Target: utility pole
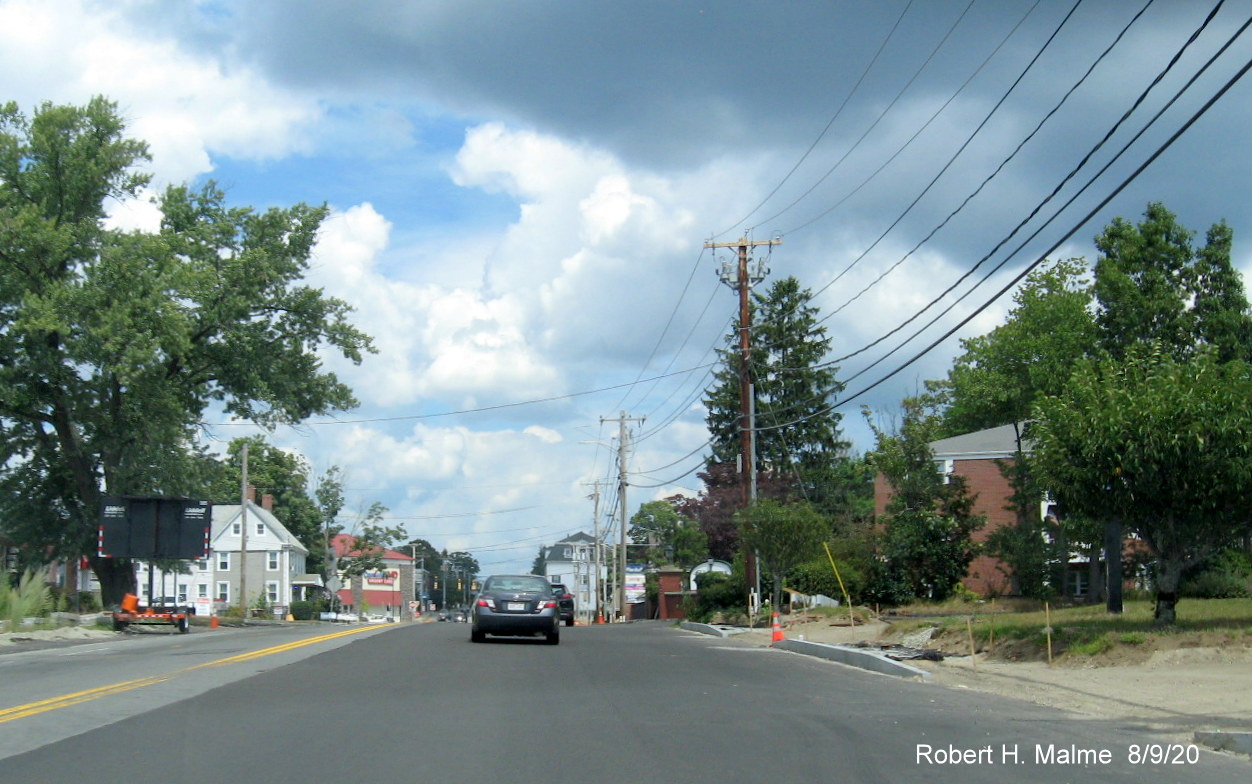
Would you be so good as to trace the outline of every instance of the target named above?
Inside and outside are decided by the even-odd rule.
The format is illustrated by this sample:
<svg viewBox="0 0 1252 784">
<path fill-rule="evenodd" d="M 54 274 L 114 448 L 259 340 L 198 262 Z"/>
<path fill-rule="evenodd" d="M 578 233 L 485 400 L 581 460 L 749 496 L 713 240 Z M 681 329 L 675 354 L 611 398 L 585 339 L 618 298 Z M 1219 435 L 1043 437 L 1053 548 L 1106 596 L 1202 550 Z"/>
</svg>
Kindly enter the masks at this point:
<svg viewBox="0 0 1252 784">
<path fill-rule="evenodd" d="M 241 508 L 240 512 L 241 530 L 240 571 L 240 602 L 243 613 L 243 623 L 246 624 L 248 615 L 247 598 L 247 576 L 246 572 L 247 562 L 247 545 L 248 459 L 248 441 L 243 441 L 241 457 L 242 462 L 241 477 Z"/>
<path fill-rule="evenodd" d="M 646 417 L 630 418 L 624 410 L 616 420 L 601 417 L 601 423 L 608 421 L 617 421 L 619 425 L 619 494 L 620 524 L 619 561 L 617 595 L 617 609 L 621 620 L 626 621 L 626 594 L 627 528 L 628 524 L 627 509 L 627 441 L 628 437 L 627 422 L 635 421 L 644 422 Z"/>
<path fill-rule="evenodd" d="M 739 363 L 742 503 L 746 509 L 756 498 L 756 467 L 754 439 L 755 421 L 754 391 L 750 374 L 751 328 L 750 289 L 769 274 L 769 266 L 763 261 L 753 262 L 749 255 L 750 251 L 759 246 L 771 247 L 783 243 L 780 237 L 762 241 L 752 241 L 745 237 L 733 242 L 723 243 L 706 242 L 705 249 L 737 248 L 737 264 L 723 261 L 719 276 L 722 282 L 737 292 L 739 301 L 739 337 L 740 359 Z M 748 553 L 746 559 L 748 586 L 756 584 L 755 554 Z"/>
<path fill-rule="evenodd" d="M 601 577 L 602 555 L 599 522 L 600 481 L 584 483 L 593 486 L 593 492 L 587 497 L 593 500 L 594 575 L 593 579 L 594 589 L 594 605 L 593 612 L 596 623 L 603 623 L 602 604 L 602 586 L 604 582 Z"/>
</svg>

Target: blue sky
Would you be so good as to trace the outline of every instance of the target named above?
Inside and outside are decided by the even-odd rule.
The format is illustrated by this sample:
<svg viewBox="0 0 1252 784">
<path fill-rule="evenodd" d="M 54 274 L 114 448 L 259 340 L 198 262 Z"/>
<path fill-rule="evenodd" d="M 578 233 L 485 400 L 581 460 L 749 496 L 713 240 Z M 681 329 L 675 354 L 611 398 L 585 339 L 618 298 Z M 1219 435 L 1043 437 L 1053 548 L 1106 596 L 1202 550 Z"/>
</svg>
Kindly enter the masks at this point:
<svg viewBox="0 0 1252 784">
<path fill-rule="evenodd" d="M 703 242 L 784 236 L 771 258 L 772 278 L 792 274 L 813 291 L 839 355 L 863 347 L 901 323 L 991 251 L 1082 159 L 1205 19 L 1207 3 L 997 0 L 770 3 L 588 0 L 375 2 L 0 0 L 0 78 L 5 98 L 29 110 L 40 102 L 81 103 L 100 93 L 116 101 L 135 135 L 150 142 L 157 184 L 216 179 L 236 205 L 329 204 L 309 279 L 352 304 L 380 351 L 357 368 L 327 356 L 363 404 L 334 423 L 279 429 L 272 442 L 304 454 L 317 474 L 334 464 L 346 470 L 353 509 L 381 500 L 413 536 L 476 554 L 486 571 L 526 570 L 539 546 L 592 525 L 588 482 L 610 476 L 609 444 L 619 411 L 648 418 L 631 459 L 630 505 L 699 487 L 692 470 L 707 437 L 698 393 L 735 303 Z M 858 451 L 872 446 L 861 403 L 889 422 L 901 397 L 945 373 L 961 337 L 985 333 L 1003 319 L 1007 296 L 980 310 L 994 291 L 1068 231 L 1248 61 L 1252 43 L 1238 36 L 1232 46 L 1111 168 L 1020 251 L 992 256 L 1003 268 L 898 353 L 884 359 L 890 340 L 846 361 L 839 374 L 859 390 L 968 315 L 973 320 L 935 350 L 840 410 Z M 1149 200 L 1161 200 L 1198 233 L 1222 218 L 1234 227 L 1236 263 L 1248 270 L 1249 85 L 1241 81 L 1148 169 L 1052 254 L 1095 258 L 1092 238 L 1113 216 L 1138 217 Z M 1252 2 L 1226 2 L 1160 85 L 1060 195 L 1065 199 L 1135 133 L 1250 15 Z M 143 203 L 115 207 L 116 225 L 151 226 L 152 210 Z M 221 443 L 249 428 L 223 425 L 211 432 Z M 952 218 L 947 217 L 1011 155 L 1011 160 Z M 1064 95 L 1094 63 L 1091 75 L 1061 104 Z M 1061 107 L 1014 153 L 1056 105 Z M 679 371 L 654 383 L 622 386 Z"/>
</svg>

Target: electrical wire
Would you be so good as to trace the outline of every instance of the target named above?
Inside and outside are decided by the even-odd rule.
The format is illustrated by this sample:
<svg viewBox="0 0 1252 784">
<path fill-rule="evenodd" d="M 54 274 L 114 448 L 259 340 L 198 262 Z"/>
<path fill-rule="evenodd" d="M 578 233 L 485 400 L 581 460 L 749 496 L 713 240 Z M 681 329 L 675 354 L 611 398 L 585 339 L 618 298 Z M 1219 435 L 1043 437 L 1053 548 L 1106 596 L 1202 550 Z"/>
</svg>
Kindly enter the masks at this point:
<svg viewBox="0 0 1252 784">
<path fill-rule="evenodd" d="M 974 286 L 901 344 L 905 345 L 941 317 L 946 314 L 999 270 L 1058 217 L 1123 155 L 1194 83 L 1237 39 L 1252 23 L 1250 19 L 1220 48 L 1130 140 L 1046 221 Z M 943 293 L 906 322 L 910 323 L 963 281 L 979 266 L 1011 239 L 1024 226 L 1089 162 L 1091 158 L 1121 126 L 1124 121 L 1140 106 L 1154 87 L 1159 83 L 1211 20 L 1221 6 L 1220 1 L 1210 15 L 1173 58 L 1107 133 L 1007 237 L 1002 240 L 969 271 Z M 850 381 L 860 376 L 896 351 L 898 347 L 846 380 Z M 868 347 L 832 361 L 841 362 L 865 351 Z M 903 328 L 903 324 L 874 342 L 873 346 Z"/>
<path fill-rule="evenodd" d="M 903 20 L 912 6 L 913 0 L 909 1 L 851 89 L 846 95 L 827 124 L 788 172 L 772 190 L 754 207 L 745 215 L 729 227 L 714 235 L 714 238 L 726 235 L 742 224 L 765 205 L 791 178 L 832 128 L 877 62 L 889 43 L 895 35 Z M 968 11 L 969 6 L 964 10 Z"/>
<path fill-rule="evenodd" d="M 930 191 L 987 125 L 1034 67 L 1049 48 L 1080 6 L 1083 0 L 1077 0 L 1054 29 L 1049 37 L 1020 72 L 1012 83 L 953 154 L 921 191 L 872 243 L 833 279 L 815 292 L 814 296 L 819 295 L 843 277 L 871 252 L 897 226 Z M 811 221 L 803 226 L 811 225 Z"/>
<path fill-rule="evenodd" d="M 972 0 L 908 81 L 882 110 L 871 124 L 841 157 L 807 190 L 780 211 L 760 223 L 770 223 L 789 211 L 810 195 L 838 169 L 873 131 L 926 69 L 973 5 Z M 1004 39 L 930 119 L 883 164 L 855 189 L 832 207 L 794 229 L 783 233 L 789 234 L 804 228 L 828 214 L 858 191 L 906 149 L 912 142 L 964 89 L 968 84 L 986 65 L 1038 5 L 1040 0 L 1034 4 Z"/>
<path fill-rule="evenodd" d="M 1252 60 L 1248 62 L 1232 77 L 1197 111 L 1141 164 L 1057 241 L 981 305 L 938 338 L 878 380 L 841 399 L 827 409 L 828 413 L 862 396 L 900 372 L 934 349 L 1019 283 L 1028 274 L 1046 260 L 1048 256 L 1076 233 L 1166 151 L 1252 68 Z M 1236 38 L 1252 23 L 1251 19 L 1240 28 Z M 786 423 L 783 427 L 796 423 Z"/>
</svg>

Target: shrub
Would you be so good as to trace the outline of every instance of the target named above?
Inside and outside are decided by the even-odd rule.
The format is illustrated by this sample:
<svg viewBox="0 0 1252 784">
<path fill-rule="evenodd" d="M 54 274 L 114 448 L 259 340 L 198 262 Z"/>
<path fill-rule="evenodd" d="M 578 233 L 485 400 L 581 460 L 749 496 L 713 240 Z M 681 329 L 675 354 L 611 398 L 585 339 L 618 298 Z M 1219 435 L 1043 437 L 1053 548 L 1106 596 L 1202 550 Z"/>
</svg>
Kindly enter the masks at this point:
<svg viewBox="0 0 1252 784">
<path fill-rule="evenodd" d="M 294 619 L 298 621 L 305 621 L 314 619 L 316 611 L 316 603 L 312 601 L 293 601 L 290 606 L 290 612 Z"/>
<path fill-rule="evenodd" d="M 1183 596 L 1193 598 L 1223 599 L 1232 598 L 1246 598 L 1252 595 L 1252 555 L 1234 550 L 1228 550 L 1188 571 L 1185 575 L 1179 592 Z"/>
<path fill-rule="evenodd" d="M 687 617 L 693 621 L 705 622 L 718 612 L 742 612 L 745 608 L 745 599 L 746 591 L 741 583 L 724 574 L 712 572 L 699 574 L 696 579 L 698 591 L 694 597 L 689 597 L 684 606 Z"/>
</svg>

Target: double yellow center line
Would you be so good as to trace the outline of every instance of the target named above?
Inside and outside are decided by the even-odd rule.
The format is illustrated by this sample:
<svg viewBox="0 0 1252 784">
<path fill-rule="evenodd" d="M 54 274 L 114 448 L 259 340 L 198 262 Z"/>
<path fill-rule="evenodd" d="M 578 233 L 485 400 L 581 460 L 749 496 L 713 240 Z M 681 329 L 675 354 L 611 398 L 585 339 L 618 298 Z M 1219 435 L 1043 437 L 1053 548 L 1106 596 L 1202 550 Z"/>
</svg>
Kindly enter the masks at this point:
<svg viewBox="0 0 1252 784">
<path fill-rule="evenodd" d="M 199 664 L 170 672 L 117 683 L 16 706 L 0 709 L 0 724 L 15 720 L 168 681 L 177 676 L 204 668 L 217 667 L 246 662 L 267 656 L 342 637 L 378 629 L 378 626 L 370 625 L 296 641 Z"/>
</svg>

